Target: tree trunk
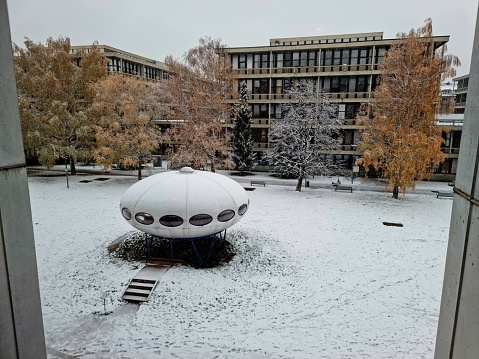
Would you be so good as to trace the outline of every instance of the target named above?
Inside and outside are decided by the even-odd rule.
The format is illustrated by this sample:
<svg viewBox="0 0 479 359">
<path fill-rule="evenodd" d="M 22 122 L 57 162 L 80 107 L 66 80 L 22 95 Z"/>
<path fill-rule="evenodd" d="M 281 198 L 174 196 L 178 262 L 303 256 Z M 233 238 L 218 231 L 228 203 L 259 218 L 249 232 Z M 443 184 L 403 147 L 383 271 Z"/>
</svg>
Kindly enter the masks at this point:
<svg viewBox="0 0 479 359">
<path fill-rule="evenodd" d="M 304 179 L 303 175 L 300 175 L 298 178 L 297 186 L 296 187 L 296 191 L 297 191 L 301 192 L 303 177 Z"/>
<path fill-rule="evenodd" d="M 393 189 L 393 197 L 394 199 L 398 199 L 399 190 L 399 186 L 397 185 L 395 185 Z"/>
<path fill-rule="evenodd" d="M 75 175 L 77 174 L 76 171 L 75 162 L 73 158 L 71 156 L 70 159 L 70 173 L 71 175 Z"/>
</svg>

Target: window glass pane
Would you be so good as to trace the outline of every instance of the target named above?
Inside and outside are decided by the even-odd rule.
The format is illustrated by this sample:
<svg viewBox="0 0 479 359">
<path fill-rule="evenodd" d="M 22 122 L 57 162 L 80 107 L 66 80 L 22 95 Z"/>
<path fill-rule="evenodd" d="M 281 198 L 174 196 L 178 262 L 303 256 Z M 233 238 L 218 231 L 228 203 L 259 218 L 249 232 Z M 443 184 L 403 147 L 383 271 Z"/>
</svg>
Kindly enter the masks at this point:
<svg viewBox="0 0 479 359">
<path fill-rule="evenodd" d="M 235 216 L 235 212 L 232 210 L 227 210 L 223 211 L 218 215 L 217 220 L 221 222 L 226 222 L 230 220 Z"/>
<path fill-rule="evenodd" d="M 246 55 L 244 54 L 240 54 L 238 58 L 238 68 L 241 69 L 245 69 L 246 67 Z"/>
<path fill-rule="evenodd" d="M 140 223 L 145 225 L 149 225 L 153 223 L 154 222 L 154 218 L 149 214 L 148 213 L 140 212 L 135 215 L 135 219 Z"/>
<path fill-rule="evenodd" d="M 341 50 L 339 49 L 335 49 L 334 52 L 334 59 L 333 63 L 334 65 L 338 65 L 341 64 Z"/>
<path fill-rule="evenodd" d="M 294 67 L 298 67 L 299 65 L 299 52 L 293 52 L 293 61 L 292 66 Z"/>
<path fill-rule="evenodd" d="M 304 67 L 308 65 L 308 53 L 304 51 L 303 50 L 300 54 L 301 61 L 300 62 L 300 66 Z"/>
<path fill-rule="evenodd" d="M 355 65 L 358 64 L 358 60 L 359 50 L 357 49 L 352 49 L 351 52 L 351 58 L 350 63 L 351 65 Z"/>
<path fill-rule="evenodd" d="M 292 61 L 292 53 L 290 52 L 285 52 L 283 56 L 283 66 L 286 67 L 291 67 Z"/>
<path fill-rule="evenodd" d="M 162 225 L 169 227 L 176 227 L 181 225 L 182 223 L 183 225 L 183 220 L 181 217 L 174 215 L 164 215 L 166 216 L 162 216 L 159 221 Z"/>
<path fill-rule="evenodd" d="M 332 77 L 331 82 L 331 92 L 334 93 L 340 92 L 339 81 L 339 77 Z"/>
<path fill-rule="evenodd" d="M 348 78 L 346 77 L 341 77 L 340 92 L 348 92 Z"/>
<path fill-rule="evenodd" d="M 330 77 L 326 77 L 322 79 L 322 87 L 323 91 L 327 93 L 330 92 Z"/>
<path fill-rule="evenodd" d="M 210 215 L 206 214 L 199 214 L 194 216 L 193 216 L 189 219 L 189 223 L 195 226 L 203 226 L 208 224 L 212 221 L 212 217 Z"/>
<path fill-rule="evenodd" d="M 124 208 L 122 210 L 122 214 L 125 219 L 130 220 L 131 220 L 132 216 L 130 211 L 128 210 L 130 209 Z"/>
<path fill-rule="evenodd" d="M 308 55 L 308 66 L 316 66 L 316 52 L 314 51 L 310 51 Z"/>
<path fill-rule="evenodd" d="M 349 80 L 349 92 L 356 92 L 356 77 L 351 77 Z"/>
<path fill-rule="evenodd" d="M 274 53 L 273 56 L 273 62 L 274 62 L 273 66 L 279 68 L 283 66 L 283 54 L 281 53 Z"/>
<path fill-rule="evenodd" d="M 243 204 L 239 207 L 238 212 L 239 215 L 244 215 L 246 212 L 248 207 L 247 204 Z"/>
</svg>

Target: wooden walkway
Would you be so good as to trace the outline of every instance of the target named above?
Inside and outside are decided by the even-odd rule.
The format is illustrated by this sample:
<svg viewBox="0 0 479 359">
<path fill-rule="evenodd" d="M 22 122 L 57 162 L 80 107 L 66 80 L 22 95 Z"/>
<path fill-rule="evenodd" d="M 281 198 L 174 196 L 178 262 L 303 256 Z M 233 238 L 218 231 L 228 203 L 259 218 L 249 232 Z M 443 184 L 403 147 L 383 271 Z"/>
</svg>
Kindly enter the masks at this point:
<svg viewBox="0 0 479 359">
<path fill-rule="evenodd" d="M 147 302 L 158 282 L 164 274 L 168 271 L 169 267 L 147 265 L 138 272 L 130 281 L 124 293 L 123 294 L 122 299 L 133 302 Z"/>
</svg>

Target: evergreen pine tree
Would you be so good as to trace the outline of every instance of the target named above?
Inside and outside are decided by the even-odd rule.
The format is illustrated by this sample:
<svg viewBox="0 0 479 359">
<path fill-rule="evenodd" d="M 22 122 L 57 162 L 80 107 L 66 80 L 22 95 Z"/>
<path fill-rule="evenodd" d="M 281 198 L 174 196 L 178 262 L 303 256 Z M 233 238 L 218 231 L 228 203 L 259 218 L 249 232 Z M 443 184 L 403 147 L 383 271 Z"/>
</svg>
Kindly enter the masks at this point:
<svg viewBox="0 0 479 359">
<path fill-rule="evenodd" d="M 255 160 L 255 155 L 253 151 L 253 142 L 251 124 L 252 113 L 247 92 L 247 86 L 245 80 L 241 84 L 240 89 L 239 104 L 234 107 L 232 117 L 234 121 L 235 125 L 233 129 L 233 141 L 232 145 L 233 151 L 233 159 L 235 163 L 235 168 L 243 175 L 245 171 L 250 171 L 253 169 Z"/>
</svg>

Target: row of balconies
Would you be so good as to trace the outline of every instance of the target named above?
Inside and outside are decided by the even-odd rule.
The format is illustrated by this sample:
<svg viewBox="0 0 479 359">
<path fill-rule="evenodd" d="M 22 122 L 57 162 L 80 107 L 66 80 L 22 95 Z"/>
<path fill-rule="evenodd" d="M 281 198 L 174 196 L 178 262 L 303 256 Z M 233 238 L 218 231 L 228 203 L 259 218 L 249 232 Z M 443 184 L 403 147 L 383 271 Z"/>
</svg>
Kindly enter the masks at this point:
<svg viewBox="0 0 479 359">
<path fill-rule="evenodd" d="M 351 144 L 347 145 L 341 145 L 339 151 L 340 152 L 347 152 L 347 154 L 351 154 L 352 151 L 355 154 L 360 154 L 356 152 L 357 148 L 357 145 L 355 144 Z M 457 148 L 441 147 L 441 151 L 446 154 L 451 155 L 453 156 L 451 157 L 457 158 L 459 153 L 460 148 Z M 254 141 L 253 146 L 256 151 L 264 151 L 270 148 L 270 143 L 266 142 L 255 142 Z M 229 145 L 231 146 L 231 142 Z"/>
<path fill-rule="evenodd" d="M 271 147 L 269 142 L 253 142 L 253 147 L 256 149 L 268 149 Z M 355 153 L 357 145 L 355 144 L 350 144 L 348 145 L 341 145 L 339 150 L 342 151 L 354 151 Z M 231 143 L 228 144 L 231 146 Z"/>
<path fill-rule="evenodd" d="M 331 99 L 367 99 L 372 97 L 372 93 L 368 92 L 340 92 L 338 93 L 328 93 Z M 286 100 L 291 98 L 291 95 L 287 94 L 277 94 L 274 93 L 270 94 L 250 94 L 249 96 L 251 101 L 263 100 Z M 238 100 L 233 96 L 229 99 L 236 101 Z"/>
<path fill-rule="evenodd" d="M 300 73 L 304 74 L 309 73 L 336 72 L 363 71 L 367 71 L 378 70 L 378 64 L 362 64 L 360 65 L 336 65 L 318 66 L 296 67 L 288 67 L 266 68 L 239 69 L 235 69 L 239 75 L 255 75 L 278 74 L 293 74 Z"/>
</svg>

